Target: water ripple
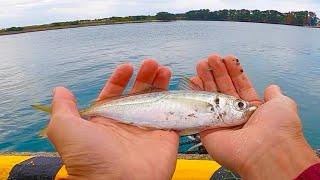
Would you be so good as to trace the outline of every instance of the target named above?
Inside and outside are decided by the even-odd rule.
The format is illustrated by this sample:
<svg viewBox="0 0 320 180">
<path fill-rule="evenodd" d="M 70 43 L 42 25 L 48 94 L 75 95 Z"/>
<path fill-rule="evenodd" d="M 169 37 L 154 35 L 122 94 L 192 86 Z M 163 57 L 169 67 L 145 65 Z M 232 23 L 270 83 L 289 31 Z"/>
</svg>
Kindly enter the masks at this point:
<svg viewBox="0 0 320 180">
<path fill-rule="evenodd" d="M 192 76 L 195 72 L 195 63 L 211 53 L 217 52 L 223 55 L 232 54 L 238 56 L 248 75 L 261 95 L 268 84 L 277 83 L 282 87 L 283 91 L 297 101 L 307 138 L 314 148 L 320 147 L 320 125 L 318 109 L 320 100 L 320 42 L 311 40 L 320 36 L 320 32 L 309 28 L 301 28 L 277 25 L 225 22 L 204 22 L 180 21 L 178 22 L 116 25 L 112 26 L 103 26 L 30 33 L 0 37 L 0 96 L 0 151 L 52 151 L 53 149 L 49 142 L 38 138 L 36 134 L 46 124 L 49 117 L 43 113 L 34 111 L 29 105 L 36 103 L 49 104 L 51 99 L 51 91 L 56 86 L 65 85 L 74 92 L 80 107 L 84 107 L 97 96 L 107 78 L 110 76 L 115 67 L 122 63 L 132 63 L 137 71 L 142 59 L 154 57 L 159 60 L 161 64 L 171 68 L 173 76 L 170 85 L 171 90 L 175 88 L 180 78 L 186 76 Z M 132 84 L 134 77 L 129 83 Z"/>
</svg>

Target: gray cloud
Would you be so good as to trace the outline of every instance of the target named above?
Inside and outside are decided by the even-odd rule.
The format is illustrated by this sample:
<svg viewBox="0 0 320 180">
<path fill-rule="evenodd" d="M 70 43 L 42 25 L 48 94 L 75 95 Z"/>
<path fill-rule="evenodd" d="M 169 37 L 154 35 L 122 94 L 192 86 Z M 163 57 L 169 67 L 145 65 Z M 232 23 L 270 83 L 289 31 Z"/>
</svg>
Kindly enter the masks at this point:
<svg viewBox="0 0 320 180">
<path fill-rule="evenodd" d="M 212 10 L 225 9 L 261 9 L 259 10 L 274 9 L 282 12 L 302 10 L 316 11 L 320 16 L 320 2 L 316 2 L 316 0 L 298 0 L 294 1 L 290 0 L 245 0 L 241 1 L 233 0 L 180 0 L 103 0 L 70 0 L 66 1 L 58 0 L 1 0 L 0 17 L 0 28 L 15 26 L 21 26 L 38 24 L 49 23 L 58 21 L 62 21 L 82 19 L 90 19 L 114 16 L 143 15 L 153 15 L 160 11 L 167 11 L 175 13 L 185 12 L 191 10 L 205 8 Z"/>
</svg>

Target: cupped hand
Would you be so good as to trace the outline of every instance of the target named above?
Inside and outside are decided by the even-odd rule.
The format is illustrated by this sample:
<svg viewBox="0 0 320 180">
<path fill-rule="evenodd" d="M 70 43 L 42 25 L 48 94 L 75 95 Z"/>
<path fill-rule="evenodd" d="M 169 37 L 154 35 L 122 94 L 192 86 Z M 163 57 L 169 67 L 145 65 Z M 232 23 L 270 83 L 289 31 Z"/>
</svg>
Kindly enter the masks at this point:
<svg viewBox="0 0 320 180">
<path fill-rule="evenodd" d="M 69 179 L 171 179 L 175 168 L 178 148 L 179 137 L 178 133 L 158 130 L 150 131 L 123 124 L 117 123 L 108 119 L 99 117 L 91 118 L 89 122 L 81 118 L 78 112 L 76 101 L 71 92 L 64 88 L 60 87 L 55 89 L 52 105 L 52 116 L 48 127 L 47 134 L 49 139 L 57 149 L 65 165 L 69 175 Z M 159 88 L 166 89 L 170 81 L 171 73 L 168 68 L 161 66 L 154 60 L 149 59 L 144 61 L 140 68 L 131 91 L 132 92 L 138 92 L 152 85 Z M 117 68 L 99 95 L 98 99 L 102 99 L 114 96 L 121 95 L 125 89 L 133 73 L 133 67 L 129 64 L 123 64 Z"/>
<path fill-rule="evenodd" d="M 200 133 L 201 139 L 211 157 L 224 166 L 239 173 L 244 179 L 291 179 L 297 176 L 305 169 L 319 160 L 314 153 L 304 138 L 296 104 L 293 100 L 283 95 L 279 87 L 274 85 L 267 87 L 264 95 L 265 103 L 260 100 L 255 90 L 246 75 L 238 59 L 233 56 L 229 56 L 222 58 L 218 55 L 210 55 L 208 59 L 200 61 L 197 65 L 197 75 L 191 80 L 207 91 L 218 91 L 241 98 L 259 107 L 243 127 L 236 127 L 233 129 L 224 129 L 208 130 Z"/>
</svg>

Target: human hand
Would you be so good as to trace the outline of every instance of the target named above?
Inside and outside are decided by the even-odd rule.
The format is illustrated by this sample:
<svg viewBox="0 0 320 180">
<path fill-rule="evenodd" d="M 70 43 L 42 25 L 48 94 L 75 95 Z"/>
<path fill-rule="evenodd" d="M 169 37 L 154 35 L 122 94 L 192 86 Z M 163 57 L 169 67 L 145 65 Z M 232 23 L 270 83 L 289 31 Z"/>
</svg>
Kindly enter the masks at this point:
<svg viewBox="0 0 320 180">
<path fill-rule="evenodd" d="M 233 129 L 222 129 L 210 130 L 200 133 L 201 139 L 211 157 L 225 167 L 237 172 L 245 179 L 292 179 L 299 175 L 301 172 L 313 164 L 319 162 L 319 160 L 303 136 L 301 122 L 298 115 L 298 111 L 296 103 L 291 99 L 282 94 L 279 87 L 274 85 L 267 88 L 264 95 L 265 103 L 260 100 L 256 92 L 243 70 L 240 64 L 236 58 L 232 56 L 228 56 L 223 59 L 218 55 L 210 55 L 208 59 L 200 61 L 197 65 L 197 75 L 191 79 L 201 87 L 208 91 L 217 91 L 218 89 L 223 93 L 239 97 L 260 107 L 256 111 L 243 127 L 237 127 Z"/>
<path fill-rule="evenodd" d="M 48 138 L 56 148 L 60 155 L 65 165 L 69 175 L 69 179 L 170 179 L 174 172 L 177 156 L 179 136 L 176 132 L 171 132 L 158 130 L 152 131 L 140 129 L 136 127 L 119 123 L 100 117 L 92 118 L 88 121 L 81 119 L 78 112 L 76 101 L 71 92 L 64 88 L 58 86 L 55 90 L 52 106 L 52 116 L 47 131 Z M 170 81 L 171 73 L 169 69 L 163 66 L 159 66 L 155 60 L 145 60 L 141 66 L 133 86 L 130 92 L 138 92 L 152 85 L 159 88 L 166 89 Z M 99 95 L 98 99 L 103 99 L 112 96 L 121 95 L 125 89 L 133 73 L 133 67 L 129 64 L 119 65 Z"/>
</svg>

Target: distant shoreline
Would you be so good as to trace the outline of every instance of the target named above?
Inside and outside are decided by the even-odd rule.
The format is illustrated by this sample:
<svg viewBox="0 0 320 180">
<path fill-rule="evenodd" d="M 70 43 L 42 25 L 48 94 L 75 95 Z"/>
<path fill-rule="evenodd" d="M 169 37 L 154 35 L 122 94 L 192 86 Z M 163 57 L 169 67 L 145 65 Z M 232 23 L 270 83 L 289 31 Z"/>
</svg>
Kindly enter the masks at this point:
<svg viewBox="0 0 320 180">
<path fill-rule="evenodd" d="M 292 11 L 285 13 L 280 12 L 275 10 L 264 10 L 266 11 L 242 9 L 240 10 L 231 9 L 227 9 L 212 11 L 208 9 L 202 9 L 198 10 L 194 10 L 183 13 L 174 14 L 167 12 L 160 12 L 155 15 L 144 15 L 120 17 L 112 17 L 92 20 L 88 19 L 71 21 L 60 22 L 56 22 L 49 24 L 35 25 L 20 27 L 13 27 L 2 29 L 0 29 L 0 35 L 8 35 L 32 32 L 54 30 L 70 28 L 74 28 L 92 26 L 108 25 L 121 24 L 140 23 L 155 22 L 167 22 L 179 20 L 194 21 L 218 21 L 241 22 L 255 23 L 276 24 L 297 26 L 315 28 L 319 28 L 320 24 L 320 20 L 314 12 L 308 11 Z"/>
<path fill-rule="evenodd" d="M 139 21 L 120 21 L 116 22 L 112 21 L 102 22 L 92 22 L 87 24 L 71 25 L 62 26 L 54 27 L 49 27 L 34 29 L 29 29 L 18 31 L 12 31 L 4 32 L 0 32 L 0 36 L 10 35 L 26 33 L 33 32 L 46 31 L 64 29 L 76 28 L 85 27 L 95 26 L 110 25 L 128 24 L 141 23 L 160 22 L 164 22 L 183 21 L 206 21 L 204 20 L 143 20 Z M 282 25 L 286 25 L 288 24 L 283 24 L 269 23 L 261 22 L 244 22 L 246 23 L 250 23 L 267 24 Z M 298 26 L 299 27 L 316 28 L 320 28 L 320 26 L 313 26 L 315 27 L 309 26 Z M 220 22 L 242 22 L 240 21 L 217 21 Z M 288 25 L 289 26 L 295 26 L 297 25 Z"/>
<path fill-rule="evenodd" d="M 18 31 L 0 32 L 0 36 L 17 34 L 28 33 L 33 32 L 46 31 L 62 29 L 66 29 L 84 27 L 96 26 L 109 25 L 126 24 L 142 23 L 159 22 L 169 22 L 171 21 L 159 20 L 144 20 L 142 21 L 134 21 L 116 22 L 107 22 L 101 23 L 101 22 L 86 24 L 75 25 L 71 25 L 55 27 L 50 27 L 35 29 L 30 29 L 19 31 Z"/>
</svg>

